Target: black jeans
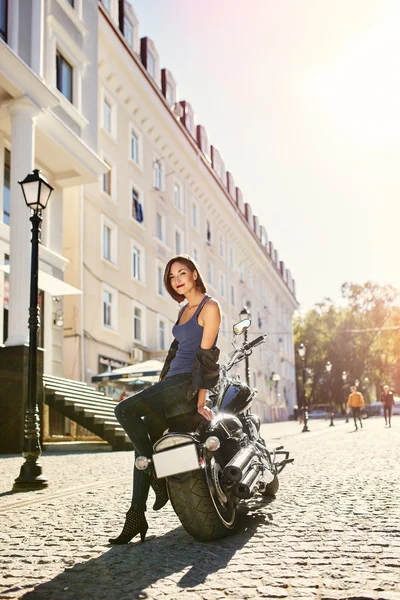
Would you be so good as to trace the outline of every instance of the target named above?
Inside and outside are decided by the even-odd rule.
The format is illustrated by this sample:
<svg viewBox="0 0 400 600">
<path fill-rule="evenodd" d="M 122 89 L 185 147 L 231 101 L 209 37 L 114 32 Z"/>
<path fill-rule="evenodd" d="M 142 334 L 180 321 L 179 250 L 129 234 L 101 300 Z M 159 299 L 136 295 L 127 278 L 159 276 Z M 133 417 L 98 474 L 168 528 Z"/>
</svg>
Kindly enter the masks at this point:
<svg viewBox="0 0 400 600">
<path fill-rule="evenodd" d="M 389 425 L 391 425 L 392 406 L 393 405 L 387 405 L 383 404 L 384 412 L 385 423 L 389 422 Z"/>
<path fill-rule="evenodd" d="M 358 428 L 357 423 L 357 419 L 359 420 L 360 424 L 360 425 L 362 428 L 361 412 L 360 413 L 361 409 L 360 407 L 352 407 L 352 414 L 354 421 L 354 422 L 356 429 Z"/>
<path fill-rule="evenodd" d="M 153 445 L 168 427 L 168 417 L 174 404 L 177 404 L 184 408 L 186 413 L 194 413 L 198 407 L 196 398 L 188 399 L 192 380 L 192 374 L 183 374 L 169 377 L 145 390 L 120 402 L 115 408 L 115 416 L 128 435 L 134 445 L 135 457 L 142 455 L 151 458 L 153 451 Z M 148 473 L 138 470 L 134 465 L 132 505 L 136 505 L 141 509 L 145 511 L 150 482 Z"/>
</svg>

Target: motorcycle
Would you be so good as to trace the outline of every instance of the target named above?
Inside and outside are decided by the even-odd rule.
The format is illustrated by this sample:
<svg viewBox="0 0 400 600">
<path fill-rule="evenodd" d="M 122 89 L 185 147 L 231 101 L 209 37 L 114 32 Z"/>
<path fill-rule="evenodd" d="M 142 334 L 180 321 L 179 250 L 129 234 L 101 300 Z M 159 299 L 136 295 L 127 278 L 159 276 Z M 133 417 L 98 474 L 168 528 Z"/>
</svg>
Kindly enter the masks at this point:
<svg viewBox="0 0 400 600">
<path fill-rule="evenodd" d="M 201 422 L 197 421 L 192 428 L 171 424 L 168 432 L 154 444 L 153 464 L 157 478 L 165 477 L 172 506 L 182 525 L 189 534 L 199 541 L 212 541 L 222 538 L 235 529 L 238 503 L 251 499 L 258 494 L 267 498 L 275 495 L 279 487 L 278 475 L 288 463 L 294 462 L 282 446 L 270 452 L 260 434 L 260 419 L 249 410 L 257 391 L 240 381 L 239 376 L 229 378 L 228 373 L 232 368 L 251 354 L 254 348 L 265 342 L 267 333 L 239 347 L 235 346 L 236 337 L 244 333 L 251 324 L 250 319 L 244 319 L 234 325 L 233 350 L 226 365 L 221 365 L 219 382 L 209 396 L 208 402 L 215 415 L 211 421 L 206 421 L 199 415 Z M 150 461 L 144 457 L 137 457 L 136 467 L 146 469 Z"/>
</svg>

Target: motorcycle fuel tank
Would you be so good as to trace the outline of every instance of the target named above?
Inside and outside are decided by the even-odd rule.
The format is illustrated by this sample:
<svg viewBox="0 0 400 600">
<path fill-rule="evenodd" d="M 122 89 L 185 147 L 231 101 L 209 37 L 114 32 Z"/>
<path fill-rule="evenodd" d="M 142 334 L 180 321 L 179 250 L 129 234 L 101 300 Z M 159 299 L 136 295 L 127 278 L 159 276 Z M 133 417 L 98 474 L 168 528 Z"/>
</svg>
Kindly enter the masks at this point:
<svg viewBox="0 0 400 600">
<path fill-rule="evenodd" d="M 230 412 L 234 414 L 238 414 L 245 411 L 250 406 L 252 399 L 252 393 L 248 386 L 240 382 L 231 382 L 226 387 L 219 401 L 218 407 L 220 411 Z"/>
</svg>

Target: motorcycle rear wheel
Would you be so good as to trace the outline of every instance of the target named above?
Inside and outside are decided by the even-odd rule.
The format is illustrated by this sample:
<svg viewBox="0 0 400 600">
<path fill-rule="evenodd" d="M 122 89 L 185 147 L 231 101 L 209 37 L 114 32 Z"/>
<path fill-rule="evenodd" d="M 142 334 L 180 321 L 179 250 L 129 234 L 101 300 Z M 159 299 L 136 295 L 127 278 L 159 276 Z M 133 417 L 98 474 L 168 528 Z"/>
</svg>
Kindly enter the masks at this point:
<svg viewBox="0 0 400 600">
<path fill-rule="evenodd" d="M 218 509 L 218 500 L 212 490 L 210 491 L 204 469 L 193 472 L 187 479 L 181 481 L 172 478 L 168 479 L 169 494 L 173 508 L 185 530 L 193 537 L 200 541 L 212 541 L 224 538 L 236 525 L 236 508 L 220 505 Z"/>
</svg>

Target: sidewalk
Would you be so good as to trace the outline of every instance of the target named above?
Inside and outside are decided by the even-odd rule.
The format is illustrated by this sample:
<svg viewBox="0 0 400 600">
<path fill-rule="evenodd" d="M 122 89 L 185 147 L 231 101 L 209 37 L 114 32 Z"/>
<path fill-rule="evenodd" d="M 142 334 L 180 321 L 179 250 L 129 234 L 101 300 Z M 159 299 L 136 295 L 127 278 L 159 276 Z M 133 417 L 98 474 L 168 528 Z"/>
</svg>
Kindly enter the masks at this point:
<svg viewBox="0 0 400 600">
<path fill-rule="evenodd" d="M 353 432 L 354 426 L 340 421 L 332 428 L 327 421 L 310 421 L 311 432 L 302 434 L 299 423 L 291 422 L 263 425 L 263 431 L 268 447 L 284 444 L 296 461 L 285 469 L 280 478 L 280 489 L 276 499 L 260 510 L 241 516 L 240 527 L 235 535 L 211 544 L 197 543 L 184 531 L 170 505 L 156 513 L 151 510 L 152 491 L 147 514 L 150 528 L 145 545 L 135 540 L 123 547 L 109 547 L 107 540 L 120 532 L 130 498 L 132 459 L 131 452 L 48 453 L 42 457 L 43 472 L 49 478 L 49 487 L 42 491 L 9 494 L 23 460 L 20 456 L 2 457 L 0 461 L 0 517 L 2 526 L 0 536 L 0 599 L 55 600 L 130 600 L 134 599 L 201 600 L 276 598 L 331 600 L 362 598 L 369 600 L 400 600 L 399 574 L 400 570 L 400 504 L 398 500 L 400 481 L 400 418 L 395 418 L 392 429 L 384 429 L 382 419 L 368 419 L 362 431 Z"/>
</svg>

